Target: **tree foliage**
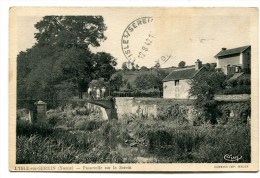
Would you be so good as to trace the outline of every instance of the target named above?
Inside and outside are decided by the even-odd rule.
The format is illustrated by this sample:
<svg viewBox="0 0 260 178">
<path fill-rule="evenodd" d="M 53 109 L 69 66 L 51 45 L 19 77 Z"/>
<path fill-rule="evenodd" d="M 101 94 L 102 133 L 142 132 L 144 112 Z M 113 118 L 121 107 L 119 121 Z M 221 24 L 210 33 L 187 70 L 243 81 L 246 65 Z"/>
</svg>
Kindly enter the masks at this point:
<svg viewBox="0 0 260 178">
<path fill-rule="evenodd" d="M 181 61 L 180 63 L 179 61 L 178 67 L 183 68 L 185 65 L 186 64 L 185 61 Z"/>
<path fill-rule="evenodd" d="M 122 65 L 122 70 L 125 71 L 129 71 L 128 67 L 127 66 L 127 62 L 123 62 Z"/>
<path fill-rule="evenodd" d="M 215 71 L 216 65 L 216 63 L 213 63 L 209 64 L 211 63 L 206 63 L 205 66 L 206 69 L 210 71 Z"/>
<path fill-rule="evenodd" d="M 36 23 L 35 27 L 39 32 L 34 35 L 38 43 L 42 45 L 57 46 L 65 48 L 73 46 L 78 46 L 84 48 L 88 48 L 90 44 L 94 47 L 100 46 L 100 42 L 106 39 L 104 35 L 104 31 L 106 30 L 106 25 L 105 27 L 103 16 L 45 16 L 40 22 Z"/>
<path fill-rule="evenodd" d="M 112 75 L 109 81 L 109 85 L 110 91 L 118 91 L 125 81 L 123 81 L 123 75 L 120 73 L 116 73 Z"/>
<path fill-rule="evenodd" d="M 155 63 L 154 68 L 158 68 L 157 69 L 161 67 L 160 63 L 158 62 L 160 61 L 156 61 L 156 65 Z"/>
<path fill-rule="evenodd" d="M 100 89 L 104 87 L 107 88 L 108 84 L 108 82 L 105 82 L 104 78 L 98 78 L 100 79 L 95 79 L 90 82 L 89 85 L 90 88 L 99 88 Z"/>
<path fill-rule="evenodd" d="M 122 70 L 125 71 L 134 71 L 139 68 L 138 64 L 135 65 L 135 61 L 126 61 L 128 62 L 123 62 L 122 65 Z"/>
<path fill-rule="evenodd" d="M 87 87 L 92 80 L 100 78 L 104 78 L 104 80 L 108 80 L 115 71 L 116 59 L 108 53 L 102 52 L 94 53 L 88 48 L 91 46 L 96 47 L 100 46 L 100 43 L 106 39 L 104 32 L 106 28 L 103 17 L 101 16 L 45 16 L 42 20 L 35 24 L 35 28 L 39 31 L 35 34 L 36 41 L 37 41 L 35 45 L 25 51 L 21 51 L 17 57 L 17 94 L 19 99 L 39 99 L 44 98 L 47 92 L 52 98 L 53 96 L 59 94 L 59 96 L 64 98 L 77 95 L 82 98 L 82 92 L 85 92 Z"/>
<path fill-rule="evenodd" d="M 152 89 L 157 89 L 162 90 L 163 86 L 163 80 L 166 76 L 167 74 L 168 73 L 163 70 L 154 68 L 156 69 L 151 70 L 151 72 L 149 73 L 143 73 L 138 75 L 135 80 L 134 83 L 137 89 L 143 90 Z"/>
<path fill-rule="evenodd" d="M 143 71 L 148 71 L 150 69 L 148 67 L 144 66 L 143 66 L 139 69 Z"/>
<path fill-rule="evenodd" d="M 201 110 L 204 116 L 203 121 L 209 120 L 211 123 L 215 123 L 215 114 L 214 116 L 215 110 L 215 104 L 214 96 L 216 92 L 223 89 L 223 83 L 226 78 L 226 76 L 222 73 L 218 73 L 214 71 L 210 71 L 206 70 L 202 71 L 195 76 L 191 81 L 190 83 L 191 87 L 189 91 L 189 95 L 195 98 L 194 102 L 195 106 L 198 110 Z"/>
</svg>

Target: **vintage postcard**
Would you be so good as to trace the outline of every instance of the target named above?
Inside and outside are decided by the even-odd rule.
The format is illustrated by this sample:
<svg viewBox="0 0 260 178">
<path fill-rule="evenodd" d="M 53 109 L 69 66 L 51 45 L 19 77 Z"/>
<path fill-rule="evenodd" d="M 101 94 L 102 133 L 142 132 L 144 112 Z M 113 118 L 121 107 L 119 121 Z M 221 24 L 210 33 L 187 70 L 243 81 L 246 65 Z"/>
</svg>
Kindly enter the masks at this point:
<svg viewBox="0 0 260 178">
<path fill-rule="evenodd" d="M 10 112 L 9 139 L 10 143 L 9 160 L 10 171 L 45 172 L 136 172 L 237 171 L 258 171 L 259 167 L 258 88 L 259 33 L 258 24 L 259 13 L 257 8 L 191 8 L 99 7 L 78 8 L 38 7 L 11 7 L 10 12 L 10 74 L 9 82 Z"/>
</svg>

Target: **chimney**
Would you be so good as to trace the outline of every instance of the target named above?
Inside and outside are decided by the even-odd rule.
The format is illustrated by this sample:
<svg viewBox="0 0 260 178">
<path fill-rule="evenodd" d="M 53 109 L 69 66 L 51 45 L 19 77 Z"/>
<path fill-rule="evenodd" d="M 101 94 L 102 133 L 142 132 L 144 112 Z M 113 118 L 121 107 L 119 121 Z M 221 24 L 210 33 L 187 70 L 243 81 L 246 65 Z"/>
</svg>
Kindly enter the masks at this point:
<svg viewBox="0 0 260 178">
<path fill-rule="evenodd" d="M 223 47 L 222 50 L 223 51 L 227 50 L 228 49 Z"/>
<path fill-rule="evenodd" d="M 202 66 L 202 60 L 201 62 L 198 58 L 197 61 L 195 63 L 195 70 L 199 70 Z"/>
</svg>

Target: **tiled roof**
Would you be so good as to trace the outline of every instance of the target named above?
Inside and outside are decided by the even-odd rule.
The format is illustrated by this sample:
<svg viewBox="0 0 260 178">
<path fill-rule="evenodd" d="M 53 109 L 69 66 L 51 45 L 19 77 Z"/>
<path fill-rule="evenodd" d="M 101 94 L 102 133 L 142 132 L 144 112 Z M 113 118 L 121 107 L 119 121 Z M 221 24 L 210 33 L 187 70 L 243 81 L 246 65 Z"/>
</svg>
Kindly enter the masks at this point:
<svg viewBox="0 0 260 178">
<path fill-rule="evenodd" d="M 191 79 L 200 71 L 201 71 L 202 68 L 205 68 L 203 67 L 199 70 L 195 70 L 195 67 L 191 67 L 193 68 L 183 68 L 174 70 L 162 80 L 165 81 L 163 82 L 176 80 L 187 79 Z"/>
<path fill-rule="evenodd" d="M 236 73 L 229 79 L 226 81 L 229 82 L 235 80 L 239 78 L 244 75 L 243 71 L 242 73 Z"/>
<path fill-rule="evenodd" d="M 231 49 L 222 50 L 217 54 L 214 56 L 217 57 L 224 56 L 234 54 L 239 54 L 246 50 L 246 49 L 250 47 L 251 46 L 242 46 L 244 47 L 240 47 Z"/>
</svg>

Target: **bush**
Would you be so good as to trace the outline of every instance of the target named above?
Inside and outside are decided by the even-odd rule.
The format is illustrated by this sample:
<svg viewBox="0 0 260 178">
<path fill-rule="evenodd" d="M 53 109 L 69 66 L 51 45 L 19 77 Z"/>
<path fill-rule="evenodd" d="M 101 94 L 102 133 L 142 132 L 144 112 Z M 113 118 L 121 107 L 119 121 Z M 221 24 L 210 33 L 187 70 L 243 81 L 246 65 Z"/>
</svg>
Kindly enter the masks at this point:
<svg viewBox="0 0 260 178">
<path fill-rule="evenodd" d="M 242 75 L 244 76 L 237 78 L 239 79 L 228 81 L 230 82 L 225 82 L 225 84 L 223 85 L 227 86 L 224 90 L 217 92 L 220 94 L 250 94 L 251 92 L 251 82 L 250 75 Z"/>
<path fill-rule="evenodd" d="M 154 131 L 148 131 L 147 138 L 148 136 L 149 144 L 149 150 L 150 152 L 159 151 L 161 152 L 162 151 L 161 149 L 168 146 L 172 144 L 173 139 L 172 135 L 168 132 L 164 130 L 156 130 Z"/>
<path fill-rule="evenodd" d="M 250 118 L 251 112 L 251 105 L 250 101 L 247 101 L 243 102 L 231 102 L 233 103 L 227 102 L 220 102 L 217 107 L 216 109 L 218 112 L 217 116 L 218 120 L 224 119 L 225 121 L 226 119 L 225 123 L 231 122 L 234 124 L 238 124 L 247 123 L 247 119 L 249 115 Z M 234 116 L 230 116 L 230 113 L 234 114 L 232 115 Z"/>
<path fill-rule="evenodd" d="M 174 104 L 166 108 L 159 113 L 158 118 L 158 119 L 163 120 L 173 120 L 177 122 L 178 124 L 182 124 L 190 122 L 186 119 L 187 117 L 188 110 L 186 106 L 184 106 L 184 107 L 178 104 Z"/>
<path fill-rule="evenodd" d="M 48 136 L 52 134 L 54 130 L 52 126 L 50 124 L 46 123 L 38 123 L 32 124 L 27 122 L 21 121 L 17 121 L 16 129 L 16 133 L 19 137 L 19 135 L 29 136 L 35 134 L 37 134 L 43 136 Z"/>
<path fill-rule="evenodd" d="M 60 120 L 61 114 L 59 113 L 53 113 L 49 115 L 48 116 L 48 123 L 53 126 L 55 126 L 58 122 Z"/>
<path fill-rule="evenodd" d="M 74 126 L 75 131 L 76 130 L 89 131 L 91 132 L 101 127 L 103 122 L 103 121 L 87 120 L 80 120 L 82 121 L 77 121 Z"/>
</svg>

